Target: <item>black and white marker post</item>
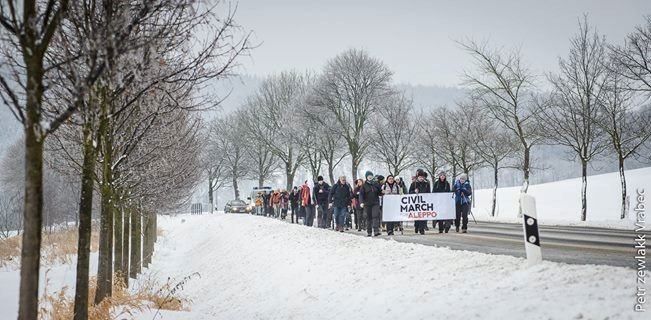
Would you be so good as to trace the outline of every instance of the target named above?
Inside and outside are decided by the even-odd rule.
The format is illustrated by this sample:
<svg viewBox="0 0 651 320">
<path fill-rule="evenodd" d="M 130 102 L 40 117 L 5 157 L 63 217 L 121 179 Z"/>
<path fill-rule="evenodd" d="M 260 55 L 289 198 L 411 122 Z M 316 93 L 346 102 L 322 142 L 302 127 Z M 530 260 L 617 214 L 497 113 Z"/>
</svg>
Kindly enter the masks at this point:
<svg viewBox="0 0 651 320">
<path fill-rule="evenodd" d="M 520 197 L 520 204 L 523 215 L 523 222 L 524 236 L 526 255 L 529 266 L 536 265 L 542 261 L 542 252 L 540 244 L 535 198 L 532 196 L 523 193 Z"/>
</svg>

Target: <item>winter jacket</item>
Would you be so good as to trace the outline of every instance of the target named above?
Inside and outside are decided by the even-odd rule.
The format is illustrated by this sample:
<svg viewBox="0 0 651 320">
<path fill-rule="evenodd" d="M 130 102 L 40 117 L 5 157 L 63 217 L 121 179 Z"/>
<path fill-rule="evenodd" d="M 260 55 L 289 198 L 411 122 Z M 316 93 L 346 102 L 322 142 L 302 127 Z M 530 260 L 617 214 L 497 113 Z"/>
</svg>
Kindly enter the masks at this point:
<svg viewBox="0 0 651 320">
<path fill-rule="evenodd" d="M 324 181 L 322 185 L 321 185 L 317 183 L 314 185 L 314 197 L 318 205 L 323 205 L 327 206 L 330 189 L 330 186 L 325 182 Z"/>
<path fill-rule="evenodd" d="M 361 188 L 361 186 L 356 186 L 353 191 L 353 195 L 352 204 L 354 208 L 360 210 L 361 208 L 359 199 Z"/>
<path fill-rule="evenodd" d="M 431 193 L 431 186 L 428 180 L 426 179 L 421 182 L 417 180 L 415 181 L 410 185 L 409 194 L 422 193 Z"/>
<path fill-rule="evenodd" d="M 351 206 L 352 196 L 352 191 L 351 186 L 347 183 L 342 185 L 339 181 L 334 184 L 330 191 L 329 196 L 329 203 L 333 203 L 333 206 L 340 208 Z"/>
<path fill-rule="evenodd" d="M 256 207 L 261 207 L 263 204 L 263 200 L 261 196 L 260 196 L 256 198 L 255 203 Z"/>
<path fill-rule="evenodd" d="M 301 190 L 301 206 L 310 206 L 313 204 L 312 197 L 311 195 L 309 186 L 305 185 L 304 184 Z"/>
<path fill-rule="evenodd" d="M 435 193 L 450 192 L 450 185 L 447 179 L 444 181 L 440 181 L 440 179 L 437 179 L 434 184 L 432 192 Z"/>
<path fill-rule="evenodd" d="M 366 181 L 360 189 L 359 200 L 365 206 L 380 205 L 380 197 L 382 194 L 381 190 L 381 186 L 375 181 Z"/>
<path fill-rule="evenodd" d="M 288 206 L 289 202 L 289 194 L 286 192 L 282 192 L 280 195 L 280 202 L 281 206 L 286 207 Z"/>
<path fill-rule="evenodd" d="M 280 204 L 280 200 L 281 196 L 280 193 L 274 192 L 271 197 L 271 202 L 273 205 L 277 205 Z"/>
<path fill-rule="evenodd" d="M 383 195 L 396 194 L 401 194 L 401 190 L 399 184 L 394 182 L 393 184 L 389 184 L 387 181 L 385 184 L 383 184 L 381 188 L 382 192 Z M 381 200 L 381 206 L 382 204 L 383 200 L 382 202 Z"/>
<path fill-rule="evenodd" d="M 455 203 L 458 205 L 470 204 L 471 202 L 472 188 L 468 179 L 463 184 L 458 180 L 456 180 L 454 188 L 455 196 Z"/>
<path fill-rule="evenodd" d="M 289 199 L 292 207 L 298 207 L 299 204 L 301 199 L 301 194 L 300 190 L 295 191 L 297 192 L 291 191 L 293 192 L 289 195 Z"/>
</svg>

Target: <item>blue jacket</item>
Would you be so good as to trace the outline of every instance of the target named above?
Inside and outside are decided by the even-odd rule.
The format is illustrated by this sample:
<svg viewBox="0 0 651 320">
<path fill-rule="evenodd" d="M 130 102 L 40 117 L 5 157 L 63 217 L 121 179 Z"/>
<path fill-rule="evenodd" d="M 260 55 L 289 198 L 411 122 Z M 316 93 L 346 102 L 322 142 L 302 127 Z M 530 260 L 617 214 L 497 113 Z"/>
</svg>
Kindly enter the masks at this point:
<svg viewBox="0 0 651 320">
<path fill-rule="evenodd" d="M 463 184 L 457 179 L 454 186 L 455 199 L 455 203 L 459 205 L 468 204 L 472 203 L 471 202 L 472 188 L 468 179 Z"/>
</svg>

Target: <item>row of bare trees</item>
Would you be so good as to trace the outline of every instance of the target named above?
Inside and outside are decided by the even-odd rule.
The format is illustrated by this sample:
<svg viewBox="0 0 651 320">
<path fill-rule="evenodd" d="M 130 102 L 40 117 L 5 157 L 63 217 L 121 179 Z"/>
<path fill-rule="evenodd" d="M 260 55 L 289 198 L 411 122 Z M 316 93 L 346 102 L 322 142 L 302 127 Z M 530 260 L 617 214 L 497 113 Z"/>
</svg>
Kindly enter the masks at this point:
<svg viewBox="0 0 651 320">
<path fill-rule="evenodd" d="M 563 146 L 571 158 L 580 160 L 583 180 L 581 220 L 587 219 L 587 179 L 589 162 L 598 157 L 617 161 L 621 177 L 622 195 L 622 220 L 628 212 L 624 162 L 631 157 L 648 157 L 651 128 L 649 99 L 650 87 L 651 18 L 629 35 L 623 46 L 611 45 L 583 18 L 579 23 L 578 33 L 570 40 L 570 51 L 567 57 L 559 59 L 559 71 L 547 74 L 545 82 L 527 66 L 519 50 L 494 49 L 486 43 L 469 41 L 459 44 L 472 57 L 474 64 L 465 74 L 466 97 L 451 107 L 438 107 L 422 113 L 416 111 L 410 98 L 392 86 L 392 73 L 386 65 L 361 50 L 350 49 L 328 61 L 319 75 L 287 71 L 266 78 L 261 86 L 236 113 L 217 120 L 213 126 L 221 126 L 222 131 L 231 127 L 232 137 L 220 136 L 221 142 L 210 144 L 229 162 L 219 179 L 237 190 L 237 180 L 245 178 L 259 179 L 259 185 L 275 174 L 285 175 L 287 189 L 292 186 L 298 167 L 307 167 L 314 177 L 326 170 L 331 182 L 335 182 L 334 171 L 345 159 L 349 159 L 352 177 L 357 177 L 359 164 L 364 160 L 384 165 L 388 173 L 396 175 L 421 165 L 433 176 L 440 170 L 450 170 L 453 177 L 462 172 L 468 173 L 484 168 L 492 170 L 493 190 L 491 214 L 495 216 L 500 169 L 519 169 L 522 173 L 522 192 L 527 193 L 533 164 L 532 150 L 541 145 Z M 260 153 L 269 161 L 266 170 L 253 169 L 261 166 Z"/>
<path fill-rule="evenodd" d="M 201 175 L 201 149 L 198 136 L 202 125 L 195 112 L 212 107 L 221 101 L 205 90 L 211 82 L 230 75 L 237 58 L 251 49 L 248 36 L 234 21 L 234 10 L 216 4 L 184 0 L 150 0 L 131 2 L 107 0 L 89 0 L 75 3 L 65 0 L 5 0 L 0 5 L 0 63 L 6 68 L 0 76 L 0 97 L 24 127 L 24 192 L 19 319 L 37 319 L 41 234 L 43 224 L 44 150 L 52 151 L 54 167 L 80 180 L 78 206 L 79 229 L 74 319 L 88 319 L 90 247 L 91 224 L 94 216 L 100 219 L 100 239 L 97 290 L 93 302 L 98 305 L 111 295 L 116 276 L 126 283 L 151 262 L 156 234 L 156 212 L 173 209 L 188 200 Z M 99 197 L 99 212 L 93 213 L 95 196 Z"/>
</svg>

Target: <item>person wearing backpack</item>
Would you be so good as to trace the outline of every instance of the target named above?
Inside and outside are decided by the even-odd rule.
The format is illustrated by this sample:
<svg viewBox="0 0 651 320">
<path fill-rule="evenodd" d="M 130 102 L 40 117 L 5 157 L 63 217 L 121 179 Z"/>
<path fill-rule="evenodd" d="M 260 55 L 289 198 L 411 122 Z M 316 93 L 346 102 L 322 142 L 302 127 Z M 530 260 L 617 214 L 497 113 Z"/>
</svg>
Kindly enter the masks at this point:
<svg viewBox="0 0 651 320">
<path fill-rule="evenodd" d="M 334 208 L 335 226 L 335 231 L 344 232 L 345 224 L 345 220 L 348 210 L 351 206 L 352 198 L 352 191 L 351 187 L 347 182 L 345 176 L 341 176 L 338 181 L 334 184 L 330 190 L 329 195 L 329 202 L 330 206 Z"/>
<path fill-rule="evenodd" d="M 366 181 L 360 189 L 359 200 L 361 204 L 359 205 L 365 210 L 366 219 L 367 235 L 368 237 L 381 235 L 380 228 L 380 204 L 381 188 L 371 171 L 366 171 Z"/>
<path fill-rule="evenodd" d="M 455 201 L 456 213 L 455 226 L 456 232 L 459 232 L 461 221 L 461 227 L 462 233 L 467 233 L 468 217 L 469 212 L 471 203 L 472 189 L 466 173 L 462 173 L 456 182 L 453 190 L 455 194 Z"/>
<path fill-rule="evenodd" d="M 438 174 L 438 177 L 434 183 L 432 192 L 437 193 L 450 192 L 450 185 L 446 178 L 446 172 L 441 170 Z M 439 226 L 439 233 L 444 233 L 442 232 L 448 233 L 452 223 L 452 220 L 433 220 L 433 227 L 435 230 L 437 222 Z"/>
</svg>

